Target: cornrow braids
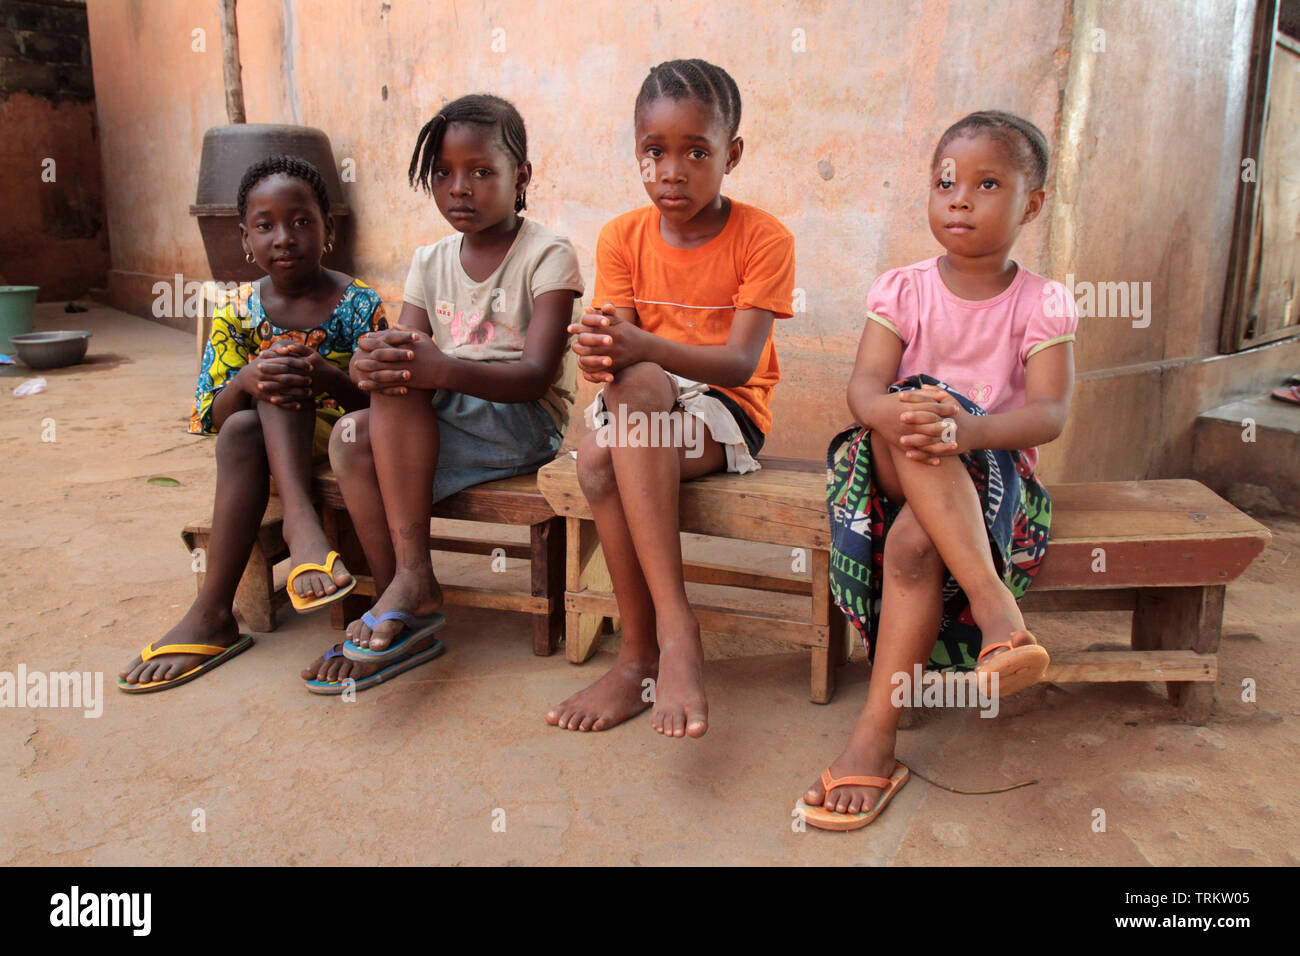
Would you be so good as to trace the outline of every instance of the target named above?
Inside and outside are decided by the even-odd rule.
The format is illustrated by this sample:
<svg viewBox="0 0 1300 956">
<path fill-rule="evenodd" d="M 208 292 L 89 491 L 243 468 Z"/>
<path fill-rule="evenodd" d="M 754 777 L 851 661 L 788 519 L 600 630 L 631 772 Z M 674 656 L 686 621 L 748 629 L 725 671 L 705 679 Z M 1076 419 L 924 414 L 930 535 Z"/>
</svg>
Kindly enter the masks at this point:
<svg viewBox="0 0 1300 956">
<path fill-rule="evenodd" d="M 318 202 L 323 217 L 329 214 L 330 205 L 325 183 L 318 169 L 311 163 L 299 157 L 287 155 L 280 155 L 267 158 L 251 165 L 243 175 L 238 191 L 237 200 L 238 215 L 242 221 L 246 214 L 248 193 L 263 180 L 277 174 L 281 174 L 303 180 L 310 186 Z"/>
<path fill-rule="evenodd" d="M 436 115 L 423 126 L 419 132 L 408 170 L 408 181 L 413 188 L 419 186 L 427 195 L 433 192 L 432 174 L 448 127 L 453 123 L 461 122 L 498 127 L 503 145 L 518 168 L 528 161 L 526 129 L 521 115 L 513 104 L 498 96 L 487 94 L 471 94 L 459 98 L 443 106 Z M 526 188 L 516 197 L 515 212 L 526 209 Z"/>
<path fill-rule="evenodd" d="M 667 97 L 676 101 L 691 98 L 715 109 L 727 128 L 729 138 L 734 138 L 738 131 L 741 114 L 741 97 L 735 80 L 722 68 L 699 59 L 665 61 L 652 68 L 643 83 L 636 100 L 634 117 L 639 117 L 650 104 L 661 97 Z"/>
<path fill-rule="evenodd" d="M 1032 190 L 1044 187 L 1049 161 L 1049 151 L 1047 141 L 1041 130 L 1030 121 L 1005 111 L 987 110 L 968 114 L 947 129 L 937 145 L 932 158 L 932 167 L 939 164 L 945 147 L 959 136 L 982 133 L 994 139 L 1009 153 L 1015 166 L 1027 175 Z"/>
</svg>

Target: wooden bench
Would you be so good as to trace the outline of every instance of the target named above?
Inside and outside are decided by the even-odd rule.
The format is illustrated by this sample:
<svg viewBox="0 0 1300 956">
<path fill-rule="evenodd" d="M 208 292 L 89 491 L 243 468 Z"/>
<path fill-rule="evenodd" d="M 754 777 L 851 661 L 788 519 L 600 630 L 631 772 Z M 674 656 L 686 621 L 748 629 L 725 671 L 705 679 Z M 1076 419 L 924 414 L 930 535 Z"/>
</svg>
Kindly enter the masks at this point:
<svg viewBox="0 0 1300 956">
<path fill-rule="evenodd" d="M 1171 701 L 1186 722 L 1205 723 L 1214 699 L 1226 585 L 1240 576 L 1271 539 L 1269 530 L 1200 483 L 1186 478 L 1132 482 L 1051 485 L 1053 512 L 1048 552 L 1033 585 L 1021 605 L 1028 611 L 1133 610 L 1129 651 L 1092 651 L 1054 655 L 1045 679 L 1056 682 L 1165 681 Z"/>
<path fill-rule="evenodd" d="M 828 703 L 834 691 L 834 664 L 848 658 L 847 621 L 832 601 L 829 583 L 829 526 L 825 503 L 825 466 L 797 460 L 762 458 L 763 470 L 744 476 L 717 474 L 683 483 L 679 500 L 681 531 L 808 550 L 809 575 L 761 573 L 748 569 L 696 562 L 684 562 L 686 581 L 766 592 L 810 596 L 808 613 L 797 618 L 757 609 L 692 603 L 703 630 L 788 641 L 811 649 L 811 697 L 814 702 Z M 602 636 L 610 631 L 618 610 L 587 502 L 578 484 L 575 459 L 564 454 L 538 472 L 538 486 L 555 512 L 567 521 L 566 591 L 565 596 L 567 657 L 573 663 L 583 663 L 594 653 Z"/>
<path fill-rule="evenodd" d="M 530 586 L 528 591 L 442 585 L 446 604 L 518 611 L 531 615 L 534 653 L 545 656 L 554 652 L 563 633 L 562 600 L 564 526 L 538 490 L 535 474 L 475 485 L 434 505 L 434 517 L 529 527 L 529 544 L 485 539 L 430 535 L 429 550 L 484 555 L 498 554 L 530 561 Z M 278 498 L 273 495 L 236 596 L 235 611 L 249 630 L 264 632 L 275 630 L 277 610 L 289 601 L 284 587 L 276 588 L 272 577 L 275 564 L 289 555 L 282 534 L 282 520 Z M 357 587 L 344 600 L 331 605 L 331 623 L 340 630 L 372 605 L 376 590 L 335 477 L 327 465 L 321 465 L 313 473 L 312 493 L 319 507 L 326 536 L 357 579 Z M 182 535 L 189 550 L 206 546 L 211 533 L 210 521 L 188 525 Z"/>
<path fill-rule="evenodd" d="M 1165 681 L 1183 720 L 1204 722 L 1212 705 L 1226 584 L 1238 577 L 1269 541 L 1269 531 L 1197 482 L 1188 480 L 1055 485 L 1050 550 L 1022 606 L 1028 611 L 1132 610 L 1131 650 L 1055 653 L 1046 680 L 1060 682 Z M 681 494 L 681 529 L 686 532 L 809 549 L 808 575 L 758 573 L 750 569 L 687 562 L 686 581 L 810 598 L 807 613 L 795 616 L 746 607 L 694 604 L 703 630 L 786 640 L 811 648 L 811 700 L 826 704 L 834 692 L 835 666 L 847 659 L 847 621 L 831 599 L 829 587 L 829 525 L 825 503 L 825 465 L 763 458 L 763 471 L 744 476 L 715 475 L 683 484 Z M 565 603 L 568 658 L 578 664 L 589 658 L 618 612 L 573 458 L 565 455 L 541 470 L 538 487 L 568 524 Z"/>
</svg>

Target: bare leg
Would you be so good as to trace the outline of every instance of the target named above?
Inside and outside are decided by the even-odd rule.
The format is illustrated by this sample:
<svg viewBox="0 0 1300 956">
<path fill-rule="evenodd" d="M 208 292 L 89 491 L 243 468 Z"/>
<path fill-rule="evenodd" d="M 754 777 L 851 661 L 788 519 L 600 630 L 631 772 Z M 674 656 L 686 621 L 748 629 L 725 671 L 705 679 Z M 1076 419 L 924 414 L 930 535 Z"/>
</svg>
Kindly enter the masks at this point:
<svg viewBox="0 0 1300 956">
<path fill-rule="evenodd" d="M 944 457 L 938 467 L 908 459 L 903 451 L 875 438 L 873 433 L 873 462 L 879 447 L 887 452 L 904 498 L 911 506 L 918 522 L 928 535 L 944 564 L 963 590 L 970 603 L 972 615 L 983 636 L 984 646 L 1005 641 L 1012 632 L 1024 630 L 1024 620 L 1014 597 L 997 572 L 992 555 L 978 495 L 963 463 L 956 456 Z"/>
<path fill-rule="evenodd" d="M 579 445 L 577 467 L 580 484 L 589 502 L 618 603 L 621 626 L 621 641 L 618 657 L 613 667 L 598 681 L 552 708 L 546 715 L 547 722 L 564 729 L 585 731 L 609 729 L 652 706 L 644 681 L 657 681 L 659 657 L 653 602 L 636 554 L 615 479 L 610 449 L 599 444 L 595 431 L 586 435 Z"/>
<path fill-rule="evenodd" d="M 882 586 L 882 608 L 876 636 L 874 659 L 866 702 L 844 751 L 829 765 L 833 776 L 865 775 L 889 778 L 894 766 L 896 732 L 902 711 L 891 702 L 894 675 L 901 673 L 912 679 L 914 665 L 925 663 L 934 645 L 942 613 L 943 563 L 929 538 L 916 519 L 910 504 L 904 504 L 886 537 Z M 871 807 L 880 796 L 881 789 L 863 786 L 845 786 L 832 791 L 826 809 L 844 813 L 856 813 Z M 804 801 L 813 806 L 822 805 L 825 794 L 820 778 L 805 792 Z"/>
<path fill-rule="evenodd" d="M 432 511 L 433 487 L 439 453 L 439 431 L 437 417 L 431 405 L 432 392 L 413 389 L 401 397 L 372 393 L 368 421 L 369 444 L 393 554 L 392 579 L 379 596 L 372 611 L 378 616 L 394 608 L 422 616 L 436 612 L 443 604 L 442 592 L 433 572 L 428 544 Z M 355 645 L 377 651 L 385 649 L 403 626 L 399 621 L 386 621 L 372 632 L 363 623 L 348 631 Z M 369 558 L 370 547 L 362 543 Z"/>
<path fill-rule="evenodd" d="M 377 595 L 382 595 L 392 583 L 396 560 L 376 471 L 370 436 L 370 411 L 363 409 L 343 417 L 331 434 L 330 459 L 357 535 L 372 572 Z M 340 681 L 347 679 L 362 680 L 387 665 L 349 661 L 345 658 L 335 658 L 327 662 L 322 654 L 299 674 L 305 680 Z M 368 634 L 370 629 L 359 619 L 348 624 L 347 637 L 354 640 Z M 420 650 L 432 643 L 431 639 L 412 645 L 413 650 Z"/>
<path fill-rule="evenodd" d="M 292 564 L 312 563 L 323 564 L 331 549 L 311 500 L 312 444 L 315 430 L 316 414 L 314 403 L 305 403 L 299 410 L 291 410 L 266 402 L 257 402 L 257 412 L 262 426 L 268 462 L 284 509 L 284 538 L 290 549 Z M 300 597 L 321 598 L 348 584 L 353 579 L 341 561 L 336 561 L 332 577 L 322 572 L 306 572 L 295 580 L 294 587 Z"/>
<path fill-rule="evenodd" d="M 370 414 L 368 408 L 347 415 L 331 434 L 330 459 L 356 533 L 370 567 L 377 594 L 382 594 L 391 583 L 395 572 L 395 553 L 390 535 L 370 440 Z"/>
<path fill-rule="evenodd" d="M 832 776 L 869 775 L 888 778 L 894 765 L 896 732 L 901 710 L 892 706 L 893 677 L 900 673 L 912 676 L 915 664 L 924 665 L 933 647 L 942 615 L 942 588 L 946 567 L 965 591 L 986 644 L 1003 640 L 1010 631 L 1023 629 L 1023 618 L 993 564 L 977 493 L 960 459 L 946 457 L 938 467 L 907 459 L 905 453 L 871 433 L 873 478 L 881 494 L 902 508 L 886 538 L 881 612 L 868 699 L 845 749 L 830 766 Z M 881 792 L 878 788 L 852 786 L 835 789 L 825 809 L 854 814 L 871 807 Z M 803 796 L 808 805 L 821 805 L 826 794 L 819 779 Z M 976 588 L 983 606 L 976 611 Z"/>
<path fill-rule="evenodd" d="M 699 455 L 671 447 L 600 447 L 594 434 L 584 441 L 579 453 L 580 478 L 591 505 L 619 603 L 624 639 L 617 664 L 601 681 L 548 712 L 547 721 L 567 729 L 605 729 L 644 709 L 642 681 L 658 672 L 652 727 L 665 736 L 702 736 L 707 729 L 707 708 L 702 679 L 703 654 L 698 625 L 685 593 L 678 516 L 679 482 L 718 470 L 725 465 L 725 452 L 717 442 L 705 435 Z M 671 411 L 675 406 L 675 392 L 663 370 L 649 362 L 625 368 L 605 391 L 605 404 L 612 416 Z"/>
<path fill-rule="evenodd" d="M 269 496 L 267 460 L 260 422 L 254 410 L 239 411 L 227 418 L 216 440 L 217 479 L 211 534 L 206 561 L 206 573 L 201 591 L 180 622 L 154 643 L 197 643 L 231 646 L 240 636 L 232 609 L 237 587 L 249 559 Z M 138 655 L 119 675 L 130 683 L 145 683 L 177 677 L 208 659 L 201 655 L 167 654 L 143 663 Z"/>
</svg>

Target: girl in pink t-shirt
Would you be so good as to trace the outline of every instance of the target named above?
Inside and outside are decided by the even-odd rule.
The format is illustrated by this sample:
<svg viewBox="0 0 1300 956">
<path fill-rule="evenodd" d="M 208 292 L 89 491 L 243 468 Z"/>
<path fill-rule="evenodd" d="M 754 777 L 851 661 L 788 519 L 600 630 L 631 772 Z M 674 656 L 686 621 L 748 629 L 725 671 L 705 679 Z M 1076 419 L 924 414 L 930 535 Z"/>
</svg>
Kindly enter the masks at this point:
<svg viewBox="0 0 1300 956">
<path fill-rule="evenodd" d="M 1037 445 L 1058 437 L 1066 420 L 1073 383 L 1074 302 L 1063 286 L 1026 271 L 1009 257 L 1017 235 L 1042 210 L 1048 151 L 1044 136 L 1031 122 L 992 110 L 969 115 L 945 131 L 932 157 L 929 226 L 946 254 L 881 275 L 868 293 L 866 324 L 847 394 L 856 424 L 833 439 L 828 455 L 828 502 L 832 531 L 831 585 L 836 601 L 863 637 L 874 662 L 866 703 L 847 746 L 798 803 L 803 820 L 822 829 L 846 830 L 868 825 L 908 779 L 908 769 L 895 758 L 895 737 L 902 706 L 916 701 L 923 689 L 912 687 L 927 661 L 929 670 L 975 671 L 971 703 L 1024 689 L 1042 678 L 1050 657 L 1027 630 L 1017 605 L 1046 553 L 1051 499 L 1034 475 Z"/>
</svg>

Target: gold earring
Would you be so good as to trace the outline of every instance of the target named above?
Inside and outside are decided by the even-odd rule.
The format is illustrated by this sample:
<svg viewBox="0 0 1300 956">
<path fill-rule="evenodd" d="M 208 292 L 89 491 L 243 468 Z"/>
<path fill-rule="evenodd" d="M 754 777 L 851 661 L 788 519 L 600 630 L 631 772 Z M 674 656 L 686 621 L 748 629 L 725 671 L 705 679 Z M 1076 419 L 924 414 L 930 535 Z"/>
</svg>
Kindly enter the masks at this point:
<svg viewBox="0 0 1300 956">
<path fill-rule="evenodd" d="M 251 252 L 246 252 L 245 259 L 248 264 L 254 264 L 255 260 Z"/>
<path fill-rule="evenodd" d="M 327 242 L 324 248 L 325 253 L 328 254 L 333 251 L 334 245 L 332 241 Z"/>
</svg>

